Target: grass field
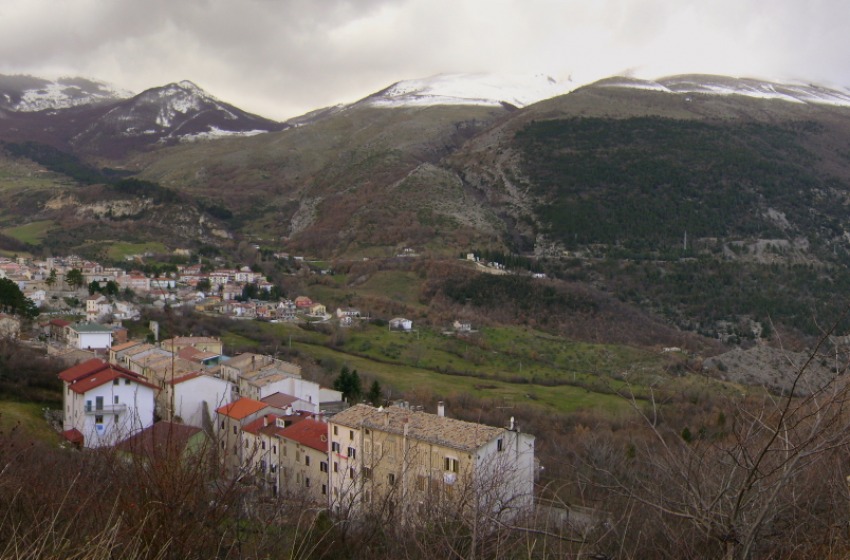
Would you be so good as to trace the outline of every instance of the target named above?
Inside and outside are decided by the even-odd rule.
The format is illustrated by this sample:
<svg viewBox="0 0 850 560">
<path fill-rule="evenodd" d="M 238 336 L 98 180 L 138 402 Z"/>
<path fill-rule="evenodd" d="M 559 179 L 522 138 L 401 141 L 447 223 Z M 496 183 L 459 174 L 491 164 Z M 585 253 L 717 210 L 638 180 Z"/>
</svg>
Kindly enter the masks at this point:
<svg viewBox="0 0 850 560">
<path fill-rule="evenodd" d="M 333 367 L 346 365 L 362 374 L 379 380 L 385 388 L 394 388 L 397 392 L 424 391 L 448 397 L 466 392 L 479 397 L 500 400 L 507 406 L 523 403 L 537 404 L 563 412 L 571 412 L 582 409 L 592 408 L 618 414 L 628 411 L 630 406 L 627 400 L 617 395 L 593 392 L 584 388 L 566 385 L 553 387 L 537 385 L 530 383 L 514 383 L 457 375 L 450 375 L 427 369 L 397 364 L 384 363 L 353 355 L 324 346 L 294 341 L 293 347 Z M 391 393 L 385 397 L 394 398 Z"/>
<path fill-rule="evenodd" d="M 43 405 L 37 403 L 9 401 L 0 401 L 0 429 L 7 434 L 9 430 L 18 429 L 33 438 L 51 443 L 57 443 L 61 440 L 59 434 L 54 431 L 45 420 L 42 409 Z"/>
<path fill-rule="evenodd" d="M 168 251 L 165 245 L 159 242 L 137 243 L 115 242 L 107 250 L 108 257 L 114 260 L 121 260 L 128 255 L 143 254 L 148 252 L 160 254 Z"/>
<path fill-rule="evenodd" d="M 38 245 L 47 235 L 50 229 L 56 224 L 51 220 L 45 220 L 41 221 L 33 222 L 23 225 L 4 229 L 3 233 L 20 241 L 34 245 Z"/>
</svg>

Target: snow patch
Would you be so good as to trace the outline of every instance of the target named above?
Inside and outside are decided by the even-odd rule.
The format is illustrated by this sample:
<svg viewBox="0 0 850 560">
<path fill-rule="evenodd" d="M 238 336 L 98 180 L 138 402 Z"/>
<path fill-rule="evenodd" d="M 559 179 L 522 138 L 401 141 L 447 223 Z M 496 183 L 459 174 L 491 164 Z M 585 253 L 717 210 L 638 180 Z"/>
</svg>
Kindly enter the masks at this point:
<svg viewBox="0 0 850 560">
<path fill-rule="evenodd" d="M 248 137 L 266 133 L 269 131 L 263 130 L 235 131 L 224 130 L 212 125 L 208 131 L 194 134 L 185 135 L 181 136 L 181 141 L 188 142 L 203 141 L 229 137 Z"/>
<path fill-rule="evenodd" d="M 659 91 L 677 94 L 738 95 L 754 98 L 784 101 L 799 104 L 813 104 L 850 107 L 850 91 L 846 88 L 828 88 L 812 84 L 782 83 L 743 78 L 733 78 L 718 76 L 674 76 L 656 80 L 614 79 L 603 81 L 597 86 Z"/>
<path fill-rule="evenodd" d="M 577 87 L 570 79 L 559 81 L 544 74 L 528 75 L 461 74 L 440 74 L 429 78 L 401 81 L 380 92 L 359 102 L 368 106 L 381 107 L 456 105 L 502 106 L 505 102 L 520 108 L 541 100 L 568 93 Z"/>
<path fill-rule="evenodd" d="M 23 112 L 31 112 L 54 109 L 60 109 L 130 97 L 132 93 L 116 89 L 102 82 L 91 82 L 97 86 L 97 91 L 87 90 L 71 83 L 56 82 L 51 82 L 41 87 L 27 90 L 22 92 L 21 99 L 12 109 Z M 11 103 L 11 98 L 5 94 L 7 101 Z"/>
</svg>

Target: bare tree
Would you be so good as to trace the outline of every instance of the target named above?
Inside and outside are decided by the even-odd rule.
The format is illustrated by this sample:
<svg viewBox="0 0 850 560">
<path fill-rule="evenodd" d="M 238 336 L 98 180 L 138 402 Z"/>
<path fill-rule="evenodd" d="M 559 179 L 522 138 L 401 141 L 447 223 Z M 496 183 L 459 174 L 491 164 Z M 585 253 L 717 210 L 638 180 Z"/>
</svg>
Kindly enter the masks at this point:
<svg viewBox="0 0 850 560">
<path fill-rule="evenodd" d="M 644 424 L 648 438 L 635 438 L 628 452 L 609 447 L 606 452 L 588 453 L 585 457 L 589 467 L 586 482 L 621 513 L 616 530 L 620 547 L 630 546 L 645 553 L 655 547 L 654 557 L 712 557 L 730 560 L 786 555 L 796 548 L 798 555 L 806 544 L 799 536 L 807 532 L 811 541 L 821 541 L 846 514 L 846 451 L 850 441 L 850 391 L 844 377 L 838 374 L 820 386 L 808 387 L 807 370 L 829 337 L 823 336 L 805 364 L 798 368 L 789 394 L 779 397 L 766 392 L 756 397 L 733 397 L 727 400 L 724 425 L 710 433 L 694 434 L 679 432 L 663 421 L 663 410 L 651 392 L 648 407 L 632 401 Z M 654 543 L 644 540 L 652 534 L 659 540 Z"/>
</svg>

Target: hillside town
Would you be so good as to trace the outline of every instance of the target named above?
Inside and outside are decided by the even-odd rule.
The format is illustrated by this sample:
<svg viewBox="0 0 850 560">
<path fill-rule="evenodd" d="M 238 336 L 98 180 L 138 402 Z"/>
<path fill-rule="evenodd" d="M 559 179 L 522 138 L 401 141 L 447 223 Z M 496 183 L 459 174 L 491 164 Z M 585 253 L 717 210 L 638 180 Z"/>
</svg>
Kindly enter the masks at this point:
<svg viewBox="0 0 850 560">
<path fill-rule="evenodd" d="M 495 427 L 448 418 L 443 402 L 433 413 L 403 401 L 377 407 L 364 403 L 346 403 L 341 392 L 303 378 L 299 365 L 264 355 L 245 353 L 230 357 L 223 354 L 221 340 L 209 337 L 177 337 L 154 344 L 132 340 L 108 347 L 108 361 L 94 356 L 59 373 L 63 386 L 63 438 L 71 445 L 84 449 L 111 447 L 149 459 L 167 446 L 179 456 L 195 456 L 219 463 L 223 476 L 239 478 L 252 486 L 258 499 L 264 496 L 305 499 L 337 515 L 352 516 L 376 503 L 390 503 L 403 518 L 431 512 L 435 502 L 464 504 L 472 491 L 483 506 L 502 519 L 510 519 L 532 507 L 536 471 L 533 436 L 519 431 L 512 420 L 507 427 Z"/>
<path fill-rule="evenodd" d="M 40 311 L 65 311 L 36 325 L 49 353 L 71 365 L 58 375 L 63 387 L 61 434 L 65 444 L 82 450 L 109 449 L 150 460 L 159 453 L 214 462 L 224 478 L 239 479 L 251 487 L 254 498 L 305 499 L 335 515 L 349 517 L 377 505 L 390 506 L 404 518 L 432 512 L 435 504 L 463 504 L 474 491 L 479 507 L 506 521 L 532 508 L 538 467 L 534 456 L 534 437 L 519 430 L 512 419 L 501 428 L 450 418 L 442 401 L 433 412 L 405 401 L 377 403 L 348 402 L 342 391 L 305 379 L 298 364 L 255 352 L 228 356 L 220 338 L 204 336 L 179 336 L 160 340 L 157 322 L 149 324 L 153 334 L 146 339 L 131 339 L 121 322 L 140 318 L 142 307 L 189 306 L 193 311 L 238 319 L 299 322 L 332 321 L 345 328 L 368 319 L 356 308 L 339 308 L 333 313 L 305 295 L 285 299 L 264 276 L 248 268 L 205 268 L 200 265 L 185 265 L 166 275 L 150 275 L 73 257 L 43 259 L 0 259 L 0 277 L 15 283 Z M 3 314 L 0 323 L 4 336 L 21 335 L 19 318 Z M 398 316 L 386 322 L 389 330 L 412 331 L 412 320 Z M 456 321 L 452 328 L 459 334 L 473 332 L 470 323 Z M 65 319 L 76 314 L 79 322 Z"/>
</svg>

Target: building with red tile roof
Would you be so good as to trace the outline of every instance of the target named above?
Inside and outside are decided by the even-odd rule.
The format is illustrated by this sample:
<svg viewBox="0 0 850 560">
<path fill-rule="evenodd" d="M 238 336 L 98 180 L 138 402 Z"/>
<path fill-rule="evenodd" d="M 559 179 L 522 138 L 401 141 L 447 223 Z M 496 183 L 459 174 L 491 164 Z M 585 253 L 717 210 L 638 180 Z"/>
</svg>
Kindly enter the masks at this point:
<svg viewBox="0 0 850 560">
<path fill-rule="evenodd" d="M 59 377 L 63 384 L 63 407 L 64 417 L 63 428 L 75 441 L 86 447 L 98 447 L 112 445 L 153 424 L 157 388 L 139 375 L 125 368 L 94 358 L 60 372 Z"/>
</svg>

